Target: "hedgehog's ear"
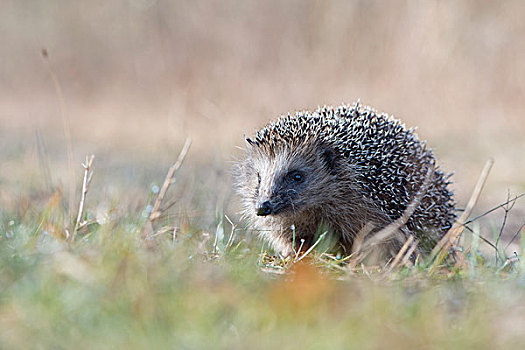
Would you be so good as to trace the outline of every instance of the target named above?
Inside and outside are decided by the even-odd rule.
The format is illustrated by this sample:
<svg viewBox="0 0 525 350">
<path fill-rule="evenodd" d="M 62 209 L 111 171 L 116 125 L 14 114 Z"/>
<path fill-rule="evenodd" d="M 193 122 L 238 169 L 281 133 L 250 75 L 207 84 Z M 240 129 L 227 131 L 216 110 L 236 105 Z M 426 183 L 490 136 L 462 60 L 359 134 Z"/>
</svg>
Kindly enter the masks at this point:
<svg viewBox="0 0 525 350">
<path fill-rule="evenodd" d="M 326 168 L 330 171 L 332 172 L 336 168 L 337 156 L 334 150 L 330 148 L 325 148 L 321 150 L 319 155 L 321 160 Z"/>
</svg>

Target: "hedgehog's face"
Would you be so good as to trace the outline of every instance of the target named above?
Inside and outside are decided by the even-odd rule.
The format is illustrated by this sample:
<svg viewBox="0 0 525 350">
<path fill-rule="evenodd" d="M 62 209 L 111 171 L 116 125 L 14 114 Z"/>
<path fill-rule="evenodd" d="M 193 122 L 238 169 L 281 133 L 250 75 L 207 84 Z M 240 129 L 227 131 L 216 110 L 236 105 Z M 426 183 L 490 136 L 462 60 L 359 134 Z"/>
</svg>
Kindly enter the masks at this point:
<svg viewBox="0 0 525 350">
<path fill-rule="evenodd" d="M 260 150 L 252 150 L 245 165 L 243 177 L 245 183 L 241 192 L 244 196 L 245 209 L 250 216 L 269 217 L 292 217 L 325 204 L 334 193 L 330 193 L 330 185 L 334 176 L 334 153 L 325 149 L 312 151 L 297 149 L 280 152 L 270 155 Z"/>
</svg>

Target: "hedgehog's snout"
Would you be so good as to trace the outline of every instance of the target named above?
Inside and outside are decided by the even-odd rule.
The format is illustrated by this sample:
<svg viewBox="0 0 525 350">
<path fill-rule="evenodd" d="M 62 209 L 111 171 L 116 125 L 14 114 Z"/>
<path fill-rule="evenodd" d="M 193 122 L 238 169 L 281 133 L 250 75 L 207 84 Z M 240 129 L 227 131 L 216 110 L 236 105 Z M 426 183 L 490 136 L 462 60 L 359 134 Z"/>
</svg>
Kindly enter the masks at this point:
<svg viewBox="0 0 525 350">
<path fill-rule="evenodd" d="M 265 201 L 256 205 L 256 214 L 259 216 L 266 216 L 271 214 L 272 210 L 272 206 L 270 202 L 269 201 Z"/>
</svg>

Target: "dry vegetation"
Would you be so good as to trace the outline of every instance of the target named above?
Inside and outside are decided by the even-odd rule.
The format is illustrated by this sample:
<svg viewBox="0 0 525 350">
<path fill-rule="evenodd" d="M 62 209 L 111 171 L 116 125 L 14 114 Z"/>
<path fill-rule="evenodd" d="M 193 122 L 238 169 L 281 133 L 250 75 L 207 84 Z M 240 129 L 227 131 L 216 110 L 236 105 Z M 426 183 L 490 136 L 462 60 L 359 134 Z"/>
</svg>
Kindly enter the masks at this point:
<svg viewBox="0 0 525 350">
<path fill-rule="evenodd" d="M 525 40 L 524 3 L 517 1 L 362 2 L 324 1 L 192 1 L 130 0 L 109 2 L 3 1 L 0 5 L 0 161 L 0 348 L 386 348 L 520 348 L 525 344 L 523 236 L 525 192 L 525 118 Z M 362 266 L 359 253 L 347 258 L 325 253 L 322 238 L 314 251 L 284 260 L 253 239 L 238 217 L 229 173 L 244 134 L 284 112 L 359 99 L 419 127 L 420 136 L 428 140 L 446 170 L 455 170 L 454 184 L 464 224 L 453 229 L 431 259 L 409 260 L 415 242 L 408 242 L 394 261 L 382 266 Z M 488 158 L 494 159 L 492 171 L 475 184 Z"/>
</svg>

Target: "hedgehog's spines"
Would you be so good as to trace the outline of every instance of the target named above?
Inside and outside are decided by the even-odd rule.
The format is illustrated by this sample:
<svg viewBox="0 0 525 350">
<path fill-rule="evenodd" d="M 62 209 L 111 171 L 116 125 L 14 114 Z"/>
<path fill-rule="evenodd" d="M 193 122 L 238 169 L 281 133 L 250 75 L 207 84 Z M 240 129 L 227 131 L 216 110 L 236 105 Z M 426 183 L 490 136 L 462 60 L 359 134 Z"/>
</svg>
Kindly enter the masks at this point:
<svg viewBox="0 0 525 350">
<path fill-rule="evenodd" d="M 251 146 L 260 150 L 262 156 L 274 157 L 281 152 L 310 147 L 316 148 L 329 146 L 340 159 L 345 159 L 355 172 L 355 178 L 364 195 L 378 205 L 379 209 L 394 221 L 400 216 L 424 181 L 427 167 L 434 167 L 433 180 L 422 200 L 419 208 L 414 213 L 407 224 L 408 229 L 415 232 L 430 229 L 435 230 L 439 236 L 449 229 L 455 217 L 453 195 L 448 189 L 450 175 L 445 175 L 436 164 L 433 152 L 426 146 L 426 142 L 419 140 L 414 128 L 407 129 L 404 124 L 397 119 L 385 113 L 378 113 L 370 107 L 361 105 L 359 100 L 350 105 L 342 105 L 336 108 L 324 105 L 319 107 L 313 112 L 305 111 L 284 115 L 255 133 L 254 137 L 245 139 Z M 418 237 L 424 246 L 434 242 L 436 238 L 422 234 Z"/>
</svg>

